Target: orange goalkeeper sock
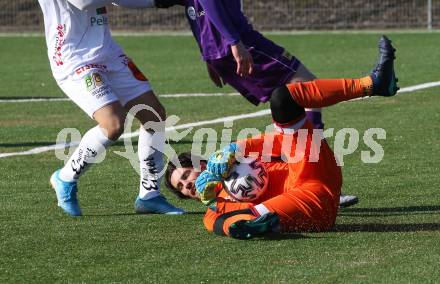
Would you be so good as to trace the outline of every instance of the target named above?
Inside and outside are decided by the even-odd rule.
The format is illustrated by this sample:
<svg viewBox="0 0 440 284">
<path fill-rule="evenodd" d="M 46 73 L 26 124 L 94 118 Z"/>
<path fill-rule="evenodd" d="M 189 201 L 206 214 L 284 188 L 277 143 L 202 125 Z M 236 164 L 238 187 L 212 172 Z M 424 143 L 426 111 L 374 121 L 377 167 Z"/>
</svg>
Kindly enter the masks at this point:
<svg viewBox="0 0 440 284">
<path fill-rule="evenodd" d="M 287 84 L 287 87 L 294 100 L 301 106 L 307 108 L 317 108 L 326 107 L 344 101 L 365 96 L 370 96 L 372 93 L 372 80 L 370 76 L 368 76 L 358 79 L 329 79 L 317 80 L 306 82 L 302 82 Z"/>
</svg>

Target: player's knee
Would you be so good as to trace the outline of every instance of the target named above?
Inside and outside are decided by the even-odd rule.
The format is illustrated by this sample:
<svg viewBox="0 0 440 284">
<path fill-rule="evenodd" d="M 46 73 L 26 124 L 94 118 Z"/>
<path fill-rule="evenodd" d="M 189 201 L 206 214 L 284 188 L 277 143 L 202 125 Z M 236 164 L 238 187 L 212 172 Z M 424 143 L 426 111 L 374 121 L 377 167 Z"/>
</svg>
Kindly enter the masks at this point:
<svg viewBox="0 0 440 284">
<path fill-rule="evenodd" d="M 271 95 L 270 102 L 270 106 L 272 114 L 273 120 L 277 123 L 283 124 L 288 123 L 297 119 L 301 116 L 305 114 L 304 108 L 297 104 L 292 97 L 288 88 L 284 84 L 284 86 L 279 87 L 274 90 Z"/>
<path fill-rule="evenodd" d="M 115 141 L 123 134 L 124 130 L 123 126 L 119 125 L 114 125 L 112 128 L 108 129 L 108 138 L 113 141 Z"/>
<path fill-rule="evenodd" d="M 100 123 L 100 127 L 104 129 L 106 132 L 108 139 L 115 141 L 116 140 L 122 135 L 124 131 L 124 127 L 125 117 L 115 117 L 111 119 L 110 119 L 104 123 Z"/>
</svg>

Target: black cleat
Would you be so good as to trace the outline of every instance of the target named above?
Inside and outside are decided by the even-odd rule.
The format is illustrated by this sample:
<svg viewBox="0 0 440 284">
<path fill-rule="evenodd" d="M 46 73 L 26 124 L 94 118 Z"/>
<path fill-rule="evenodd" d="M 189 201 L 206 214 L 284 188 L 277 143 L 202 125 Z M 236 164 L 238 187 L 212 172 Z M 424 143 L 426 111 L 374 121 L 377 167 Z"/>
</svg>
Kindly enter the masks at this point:
<svg viewBox="0 0 440 284">
<path fill-rule="evenodd" d="M 251 239 L 255 237 L 262 236 L 268 233 L 277 232 L 279 231 L 279 217 L 274 213 L 269 213 L 252 220 L 241 220 L 234 223 L 229 227 L 229 234 L 232 238 L 241 239 L 248 240 L 246 239 Z"/>
<path fill-rule="evenodd" d="M 394 66 L 395 54 L 395 49 L 392 45 L 390 40 L 384 35 L 380 38 L 378 46 L 379 48 L 379 55 L 378 62 L 376 68 L 371 71 L 371 76 L 373 84 L 372 96 L 382 96 L 389 97 L 395 95 L 399 89 L 397 85 L 398 80 L 395 76 Z"/>
</svg>

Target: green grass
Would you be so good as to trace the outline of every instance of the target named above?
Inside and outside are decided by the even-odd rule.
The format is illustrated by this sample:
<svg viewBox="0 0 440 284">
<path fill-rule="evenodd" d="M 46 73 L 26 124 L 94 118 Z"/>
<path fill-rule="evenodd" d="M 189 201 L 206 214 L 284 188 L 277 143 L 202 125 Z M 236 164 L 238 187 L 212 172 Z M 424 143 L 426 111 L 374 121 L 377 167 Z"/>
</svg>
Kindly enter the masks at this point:
<svg viewBox="0 0 440 284">
<path fill-rule="evenodd" d="M 126 160 L 113 152 L 124 151 L 123 143 L 118 143 L 108 154 L 105 162 L 93 168 L 81 179 L 79 196 L 85 217 L 70 219 L 57 208 L 54 194 L 48 186 L 48 179 L 53 170 L 63 165 L 52 152 L 0 159 L 0 283 L 32 282 L 215 283 L 221 282 L 246 283 L 436 283 L 440 277 L 438 266 L 440 259 L 440 193 L 439 189 L 440 117 L 439 88 L 434 88 L 387 99 L 378 98 L 366 101 L 339 104 L 324 111 L 326 128 L 356 128 L 362 134 L 367 128 L 378 127 L 386 130 L 387 139 L 380 142 L 386 152 L 384 158 L 379 164 L 363 164 L 360 157 L 362 150 L 368 150 L 361 140 L 359 150 L 345 158 L 343 191 L 359 195 L 360 205 L 340 211 L 334 232 L 291 234 L 282 237 L 241 241 L 215 236 L 206 232 L 202 223 L 204 207 L 194 202 L 178 200 L 164 191 L 170 201 L 193 213 L 183 216 L 133 215 L 133 203 L 137 192 L 138 176 Z M 151 80 L 157 93 L 218 92 L 209 81 L 191 37 L 117 37 L 126 51 Z M 0 103 L 0 153 L 15 152 L 52 144 L 60 130 L 66 127 L 75 127 L 83 133 L 94 124 L 72 102 L 34 102 L 30 103 Z M 313 34 L 270 36 L 295 54 L 319 77 L 359 76 L 367 72 L 375 63 L 377 34 Z M 43 38 L 1 38 L 0 53 L 4 54 L 0 71 L 0 97 L 64 97 L 51 77 Z M 390 35 L 398 50 L 396 67 L 402 87 L 438 80 L 438 45 L 440 34 L 399 34 Z M 255 108 L 240 97 L 161 99 L 169 115 L 176 114 L 185 123 L 256 111 L 268 106 Z M 270 116 L 234 122 L 234 136 L 244 127 L 263 128 L 271 122 Z M 195 128 L 184 140 L 171 144 L 177 152 L 190 150 Z M 220 134 L 224 125 L 212 125 Z"/>
</svg>

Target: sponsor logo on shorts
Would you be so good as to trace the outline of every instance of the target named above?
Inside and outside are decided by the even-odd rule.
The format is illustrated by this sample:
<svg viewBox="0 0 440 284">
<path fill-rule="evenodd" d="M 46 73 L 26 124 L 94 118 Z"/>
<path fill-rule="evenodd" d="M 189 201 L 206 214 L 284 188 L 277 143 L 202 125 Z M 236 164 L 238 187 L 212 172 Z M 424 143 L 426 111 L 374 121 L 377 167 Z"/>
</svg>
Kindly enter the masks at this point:
<svg viewBox="0 0 440 284">
<path fill-rule="evenodd" d="M 93 73 L 92 76 L 93 80 L 95 83 L 95 88 L 98 88 L 104 85 L 102 84 L 104 83 L 102 77 L 99 73 Z"/>
<path fill-rule="evenodd" d="M 125 55 L 121 55 L 119 56 L 121 59 L 121 63 L 127 66 L 130 70 L 135 78 L 140 81 L 148 81 L 147 77 L 143 74 L 129 57 Z"/>
<path fill-rule="evenodd" d="M 87 91 L 93 96 L 98 99 L 102 97 L 111 93 L 110 87 L 106 85 L 104 80 L 101 74 L 97 73 L 92 73 L 90 74 L 89 74 L 84 77 L 84 81 L 86 86 Z"/>
<path fill-rule="evenodd" d="M 103 86 L 104 82 L 102 77 L 101 74 L 97 73 L 92 73 L 90 74 L 85 76 L 84 78 L 87 90 L 90 91 L 100 87 Z"/>
<path fill-rule="evenodd" d="M 128 67 L 132 73 L 135 78 L 140 81 L 148 81 L 148 80 L 145 76 L 131 60 L 128 65 Z"/>
<path fill-rule="evenodd" d="M 125 66 L 129 66 L 128 65 L 131 60 L 127 55 L 123 54 L 118 56 L 120 57 L 118 58 L 121 58 L 121 63 L 125 65 Z"/>
<path fill-rule="evenodd" d="M 78 75 L 82 74 L 85 71 L 92 69 L 97 69 L 101 71 L 106 72 L 107 71 L 107 67 L 106 65 L 98 64 L 88 64 L 83 66 L 82 66 L 76 69 L 75 72 Z"/>
</svg>

